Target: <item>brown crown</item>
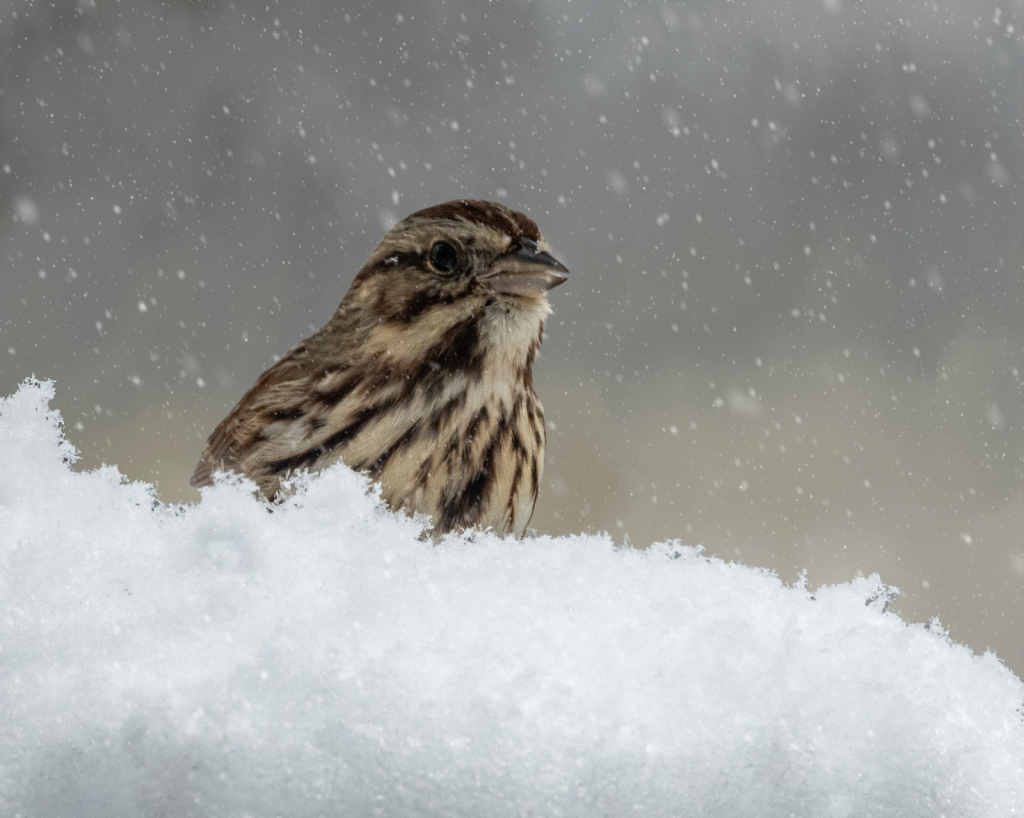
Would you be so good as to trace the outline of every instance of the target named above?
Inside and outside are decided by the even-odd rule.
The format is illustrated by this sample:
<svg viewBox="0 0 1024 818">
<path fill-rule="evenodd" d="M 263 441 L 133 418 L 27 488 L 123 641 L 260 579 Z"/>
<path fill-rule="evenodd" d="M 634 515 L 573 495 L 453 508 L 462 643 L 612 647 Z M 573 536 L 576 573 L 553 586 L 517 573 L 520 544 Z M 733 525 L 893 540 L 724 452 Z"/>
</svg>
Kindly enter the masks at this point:
<svg viewBox="0 0 1024 818">
<path fill-rule="evenodd" d="M 487 226 L 497 231 L 507 234 L 513 239 L 526 238 L 535 241 L 541 241 L 541 234 L 535 222 L 525 215 L 499 204 L 480 200 L 468 200 L 460 199 L 436 205 L 414 213 L 408 217 L 407 221 L 422 219 L 462 220 Z"/>
</svg>

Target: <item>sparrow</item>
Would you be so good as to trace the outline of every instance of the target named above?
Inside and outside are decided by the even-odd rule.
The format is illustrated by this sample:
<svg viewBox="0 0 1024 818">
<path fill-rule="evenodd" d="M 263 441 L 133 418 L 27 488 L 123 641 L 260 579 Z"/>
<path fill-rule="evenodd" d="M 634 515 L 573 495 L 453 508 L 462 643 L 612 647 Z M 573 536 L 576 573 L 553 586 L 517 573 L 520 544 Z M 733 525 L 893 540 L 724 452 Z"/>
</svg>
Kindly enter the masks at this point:
<svg viewBox="0 0 1024 818">
<path fill-rule="evenodd" d="M 534 388 L 532 370 L 551 308 L 545 293 L 566 281 L 569 270 L 556 260 L 533 219 L 500 204 L 477 200 L 456 200 L 418 211 L 391 227 L 360 270 L 344 298 L 327 323 L 265 371 L 211 435 L 190 482 L 195 488 L 212 485 L 216 471 L 239 473 L 252 480 L 266 500 L 280 499 L 283 481 L 302 470 L 319 471 L 340 461 L 379 484 L 382 497 L 391 509 L 428 515 L 434 536 L 478 527 L 522 538 L 533 513 L 543 471 L 546 437 L 543 409 Z"/>
</svg>

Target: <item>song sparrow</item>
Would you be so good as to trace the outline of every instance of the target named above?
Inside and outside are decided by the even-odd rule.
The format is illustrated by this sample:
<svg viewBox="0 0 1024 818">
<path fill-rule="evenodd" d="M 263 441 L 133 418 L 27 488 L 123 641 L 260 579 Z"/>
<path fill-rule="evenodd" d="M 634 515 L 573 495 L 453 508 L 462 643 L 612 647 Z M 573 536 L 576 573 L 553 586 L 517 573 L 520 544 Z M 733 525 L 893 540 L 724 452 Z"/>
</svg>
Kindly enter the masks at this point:
<svg viewBox="0 0 1024 818">
<path fill-rule="evenodd" d="M 532 369 L 550 308 L 545 292 L 566 281 L 568 270 L 552 256 L 535 223 L 522 213 L 485 201 L 457 200 L 416 212 L 390 229 L 357 275 L 331 320 L 266 371 L 214 431 L 191 480 L 192 486 L 210 486 L 215 470 L 234 471 L 250 477 L 269 500 L 278 495 L 282 479 L 300 469 L 320 470 L 340 460 L 378 481 L 389 507 L 430 515 L 435 534 L 476 526 L 522 537 L 534 510 L 542 470 L 546 438 L 542 408 L 533 387 Z"/>
</svg>

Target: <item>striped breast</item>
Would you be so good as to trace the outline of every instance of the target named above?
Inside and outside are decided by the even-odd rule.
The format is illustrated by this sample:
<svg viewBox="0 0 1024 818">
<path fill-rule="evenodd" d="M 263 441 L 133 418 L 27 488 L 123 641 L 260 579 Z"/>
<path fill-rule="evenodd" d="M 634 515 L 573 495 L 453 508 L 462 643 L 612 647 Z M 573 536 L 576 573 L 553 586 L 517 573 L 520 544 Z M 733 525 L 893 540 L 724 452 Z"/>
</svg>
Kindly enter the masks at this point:
<svg viewBox="0 0 1024 818">
<path fill-rule="evenodd" d="M 437 534 L 474 527 L 490 528 L 501 534 L 512 533 L 519 538 L 524 534 L 536 503 L 544 458 L 545 436 L 542 408 L 531 388 L 522 386 L 512 394 L 479 395 L 479 388 L 469 387 L 454 394 L 446 408 L 422 424 L 414 422 L 387 455 L 367 469 L 372 478 L 380 481 L 383 497 L 392 507 L 431 515 Z M 372 449 L 377 435 L 369 428 L 346 449 L 341 458 L 356 461 L 361 448 Z"/>
</svg>

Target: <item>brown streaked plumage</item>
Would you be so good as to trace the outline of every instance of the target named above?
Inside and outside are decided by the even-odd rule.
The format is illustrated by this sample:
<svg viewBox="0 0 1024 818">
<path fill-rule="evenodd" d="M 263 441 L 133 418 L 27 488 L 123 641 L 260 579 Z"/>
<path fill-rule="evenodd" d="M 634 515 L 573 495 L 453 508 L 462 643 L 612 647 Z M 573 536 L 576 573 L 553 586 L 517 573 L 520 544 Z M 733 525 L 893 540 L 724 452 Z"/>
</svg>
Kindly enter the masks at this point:
<svg viewBox="0 0 1024 818">
<path fill-rule="evenodd" d="M 552 257 L 534 221 L 497 203 L 458 199 L 414 213 L 391 228 L 357 275 L 331 320 L 266 371 L 214 431 L 191 480 L 193 487 L 210 485 L 217 470 L 238 472 L 252 479 L 266 498 L 275 499 L 283 478 L 301 469 L 320 470 L 340 460 L 381 483 L 383 497 L 392 508 L 429 514 L 436 534 L 479 526 L 522 537 L 534 509 L 543 466 L 546 436 L 542 408 L 533 387 L 532 370 L 550 308 L 545 291 L 565 281 L 568 271 Z"/>
</svg>

